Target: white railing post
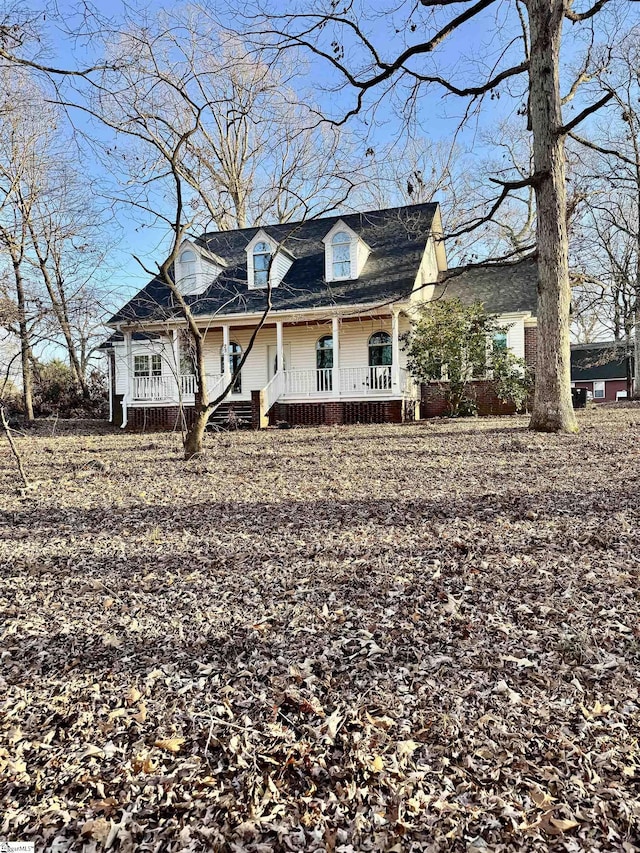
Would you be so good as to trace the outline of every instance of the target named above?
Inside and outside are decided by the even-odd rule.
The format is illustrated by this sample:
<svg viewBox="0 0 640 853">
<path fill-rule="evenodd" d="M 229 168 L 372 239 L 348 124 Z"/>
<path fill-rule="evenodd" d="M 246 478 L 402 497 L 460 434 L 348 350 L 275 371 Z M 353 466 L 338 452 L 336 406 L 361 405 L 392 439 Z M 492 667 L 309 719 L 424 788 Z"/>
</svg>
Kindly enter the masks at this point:
<svg viewBox="0 0 640 853">
<path fill-rule="evenodd" d="M 229 384 L 231 377 L 231 373 L 229 360 L 230 340 L 230 328 L 228 324 L 222 325 L 223 339 L 222 353 L 223 359 L 223 369 L 222 373 L 225 386 Z"/>
<path fill-rule="evenodd" d="M 332 338 L 333 360 L 332 382 L 333 396 L 340 397 L 340 353 L 339 330 L 339 318 L 335 315 L 332 319 Z"/>
<path fill-rule="evenodd" d="M 133 400 L 134 388 L 134 377 L 133 379 L 134 370 L 132 350 L 132 332 L 129 330 L 123 332 L 125 342 L 127 375 L 126 376 L 126 392 L 123 399 L 123 421 L 122 428 L 126 426 L 128 418 L 128 404 Z"/>
<path fill-rule="evenodd" d="M 181 385 L 180 354 L 178 331 L 177 329 L 172 329 L 172 345 L 173 361 L 174 367 L 172 373 L 176 390 L 177 398 L 180 401 L 183 391 Z"/>
<path fill-rule="evenodd" d="M 276 323 L 276 373 L 285 370 L 284 358 L 283 337 L 283 322 L 279 319 Z"/>
<path fill-rule="evenodd" d="M 400 394 L 400 368 L 399 359 L 400 355 L 399 338 L 399 312 L 394 310 L 392 313 L 392 351 L 391 380 L 392 390 L 394 394 Z"/>
</svg>

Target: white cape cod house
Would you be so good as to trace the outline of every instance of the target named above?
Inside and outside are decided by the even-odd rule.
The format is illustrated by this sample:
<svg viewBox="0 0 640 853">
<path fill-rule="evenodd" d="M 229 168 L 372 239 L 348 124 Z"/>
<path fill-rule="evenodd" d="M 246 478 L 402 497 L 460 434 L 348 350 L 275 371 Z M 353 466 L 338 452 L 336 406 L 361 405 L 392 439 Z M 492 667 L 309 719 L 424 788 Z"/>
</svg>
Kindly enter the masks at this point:
<svg viewBox="0 0 640 853">
<path fill-rule="evenodd" d="M 266 304 L 267 274 L 271 277 L 272 308 L 229 395 L 217 413 L 218 418 L 236 417 L 256 427 L 282 421 L 292 424 L 326 424 L 368 422 L 397 422 L 418 417 L 420 391 L 407 372 L 401 340 L 418 305 L 433 298 L 447 269 L 438 204 L 432 203 L 277 225 L 210 233 L 182 243 L 175 266 L 175 281 L 205 333 L 206 379 L 212 398 L 225 387 L 248 344 Z M 108 321 L 115 332 L 103 347 L 109 354 L 110 415 L 112 422 L 130 429 L 172 429 L 193 412 L 195 381 L 185 330 L 186 325 L 169 287 L 157 277 Z M 530 306 L 511 305 L 508 312 L 510 345 L 518 355 L 524 356 L 524 326 L 535 322 Z"/>
</svg>

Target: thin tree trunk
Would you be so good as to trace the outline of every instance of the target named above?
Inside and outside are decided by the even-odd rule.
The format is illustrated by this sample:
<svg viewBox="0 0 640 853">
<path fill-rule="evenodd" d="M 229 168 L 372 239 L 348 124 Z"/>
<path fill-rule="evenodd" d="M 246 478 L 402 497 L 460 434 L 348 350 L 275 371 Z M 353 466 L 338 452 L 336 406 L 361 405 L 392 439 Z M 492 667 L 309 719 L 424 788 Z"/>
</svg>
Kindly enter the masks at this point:
<svg viewBox="0 0 640 853">
<path fill-rule="evenodd" d="M 208 405 L 209 401 L 205 369 L 204 348 L 205 336 L 191 316 L 190 329 L 193 338 L 195 350 L 195 367 L 198 380 L 195 391 L 195 416 L 193 424 L 188 428 L 184 441 L 184 458 L 187 460 L 202 452 L 206 426 L 208 422 L 211 412 Z M 228 358 L 226 352 L 224 357 Z"/>
<path fill-rule="evenodd" d="M 21 456 L 14 442 L 11 434 L 11 430 L 6 418 L 4 407 L 0 405 L 0 422 L 4 431 L 12 452 L 16 460 L 17 466 L 25 489 L 29 488 L 30 484 L 23 465 Z"/>
<path fill-rule="evenodd" d="M 66 303 L 61 301 L 56 293 L 47 265 L 46 256 L 42 253 L 34 226 L 29 221 L 28 226 L 44 282 L 51 302 L 52 308 L 64 337 L 69 356 L 70 366 L 85 398 L 89 398 L 89 390 L 74 346 Z"/>
<path fill-rule="evenodd" d="M 634 399 L 640 399 L 640 309 L 638 305 L 638 295 L 636 295 L 636 304 L 634 312 L 634 318 L 635 326 L 633 338 L 633 352 L 634 366 L 633 395 Z M 638 292 L 640 295 L 640 283 L 638 286 Z"/>
<path fill-rule="evenodd" d="M 19 318 L 19 330 L 21 353 L 22 393 L 24 412 L 24 419 L 28 424 L 34 421 L 32 381 L 32 370 L 31 366 L 32 356 L 27 318 L 25 291 L 19 262 L 14 258 L 12 262 L 14 272 Z"/>
<path fill-rule="evenodd" d="M 188 460 L 201 453 L 203 449 L 203 445 L 206 426 L 209 419 L 210 412 L 200 407 L 196 410 L 194 422 L 188 430 L 184 440 L 184 459 Z"/>
<path fill-rule="evenodd" d="M 572 405 L 570 379 L 570 310 L 571 294 L 568 271 L 568 243 L 566 213 L 564 138 L 559 131 L 562 125 L 558 67 L 564 5 L 563 0 L 529 0 L 528 5 L 531 35 L 530 78 L 530 121 L 533 134 L 538 246 L 538 346 L 534 404 L 530 425 L 531 429 L 550 432 L 576 432 L 577 425 Z"/>
</svg>

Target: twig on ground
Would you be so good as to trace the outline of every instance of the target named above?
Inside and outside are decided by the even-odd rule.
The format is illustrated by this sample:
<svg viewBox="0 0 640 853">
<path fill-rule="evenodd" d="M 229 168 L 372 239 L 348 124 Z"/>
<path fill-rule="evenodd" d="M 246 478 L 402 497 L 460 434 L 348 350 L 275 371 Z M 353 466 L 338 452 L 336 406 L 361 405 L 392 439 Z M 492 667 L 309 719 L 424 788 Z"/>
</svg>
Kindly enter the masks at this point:
<svg viewBox="0 0 640 853">
<path fill-rule="evenodd" d="M 0 417 L 3 428 L 13 454 L 16 460 L 18 469 L 25 489 L 30 489 L 30 484 L 23 466 L 22 459 L 11 434 L 11 429 L 7 420 L 4 407 L 0 405 Z"/>
</svg>

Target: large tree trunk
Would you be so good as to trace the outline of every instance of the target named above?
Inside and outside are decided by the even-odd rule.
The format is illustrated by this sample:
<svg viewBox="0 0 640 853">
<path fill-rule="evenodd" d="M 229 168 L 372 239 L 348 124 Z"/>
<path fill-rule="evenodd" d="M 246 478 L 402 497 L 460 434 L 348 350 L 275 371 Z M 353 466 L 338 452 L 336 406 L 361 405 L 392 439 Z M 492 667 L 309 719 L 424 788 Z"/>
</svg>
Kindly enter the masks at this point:
<svg viewBox="0 0 640 853">
<path fill-rule="evenodd" d="M 538 273 L 538 336 L 535 393 L 530 429 L 551 432 L 576 432 L 577 427 L 571 396 L 570 361 L 570 310 L 571 294 L 568 271 L 568 239 L 567 235 L 564 136 L 559 132 L 562 125 L 561 101 L 559 86 L 559 53 L 565 0 L 528 0 L 531 40 L 529 104 L 536 182 Z"/>
</svg>

